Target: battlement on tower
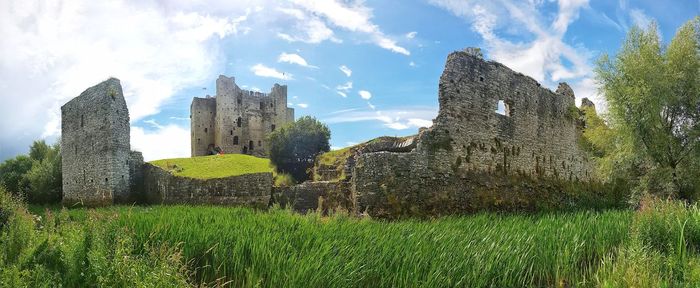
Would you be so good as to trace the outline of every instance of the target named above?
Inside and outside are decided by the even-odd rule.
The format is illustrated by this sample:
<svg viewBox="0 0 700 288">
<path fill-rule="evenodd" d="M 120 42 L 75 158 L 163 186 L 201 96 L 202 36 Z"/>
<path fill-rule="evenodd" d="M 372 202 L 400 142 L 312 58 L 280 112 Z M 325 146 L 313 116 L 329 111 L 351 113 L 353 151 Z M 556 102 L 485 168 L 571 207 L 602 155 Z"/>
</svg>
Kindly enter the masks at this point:
<svg viewBox="0 0 700 288">
<path fill-rule="evenodd" d="M 268 147 L 266 141 L 266 136 L 277 128 L 294 121 L 294 109 L 287 107 L 287 85 L 274 84 L 269 93 L 253 91 L 242 89 L 236 84 L 235 77 L 220 75 L 216 81 L 216 96 L 204 98 L 194 98 L 191 105 L 191 156 L 201 156 L 214 154 L 218 152 L 248 154 L 263 157 L 267 156 Z"/>
</svg>

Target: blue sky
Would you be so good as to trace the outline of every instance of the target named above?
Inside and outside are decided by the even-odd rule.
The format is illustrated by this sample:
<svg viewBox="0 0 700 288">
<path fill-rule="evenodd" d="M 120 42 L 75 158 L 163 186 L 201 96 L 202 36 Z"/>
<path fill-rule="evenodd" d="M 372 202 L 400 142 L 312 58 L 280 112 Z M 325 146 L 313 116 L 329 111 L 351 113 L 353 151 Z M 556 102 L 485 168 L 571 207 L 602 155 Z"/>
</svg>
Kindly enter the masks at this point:
<svg viewBox="0 0 700 288">
<path fill-rule="evenodd" d="M 85 0 L 42 2 L 6 0 L 0 3 L 0 94 L 0 160 L 26 152 L 32 140 L 42 138 L 54 143 L 60 137 L 60 106 L 87 88 L 111 76 L 121 79 L 130 111 L 132 126 L 132 149 L 143 151 L 147 160 L 189 156 L 189 105 L 192 98 L 214 93 L 215 80 L 219 74 L 235 76 L 238 85 L 246 89 L 268 92 L 274 83 L 288 84 L 289 105 L 295 109 L 297 117 L 311 115 L 327 123 L 332 130 L 332 147 L 343 147 L 384 135 L 408 135 L 416 133 L 419 127 L 429 125 L 438 111 L 437 86 L 446 56 L 451 52 L 470 46 L 481 47 L 487 59 L 495 60 L 532 77 L 551 88 L 563 80 L 572 86 L 578 98 L 589 97 L 601 108 L 606 104 L 596 92 L 593 70 L 596 59 L 603 53 L 615 53 L 629 27 L 656 21 L 663 40 L 669 40 L 682 24 L 700 13 L 700 0 L 690 0 L 669 2 L 652 0 L 626 1 L 567 0 L 553 1 L 478 0 L 372 1 L 313 0 L 179 1 L 93 1 Z"/>
</svg>

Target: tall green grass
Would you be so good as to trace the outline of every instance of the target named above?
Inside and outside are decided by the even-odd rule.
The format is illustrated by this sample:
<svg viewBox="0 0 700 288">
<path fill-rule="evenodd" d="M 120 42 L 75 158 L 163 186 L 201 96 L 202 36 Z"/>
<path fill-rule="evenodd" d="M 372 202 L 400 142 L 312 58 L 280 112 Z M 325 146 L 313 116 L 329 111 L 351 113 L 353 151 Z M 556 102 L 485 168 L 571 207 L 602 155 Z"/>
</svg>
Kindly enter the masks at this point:
<svg viewBox="0 0 700 288">
<path fill-rule="evenodd" d="M 301 215 L 279 209 L 261 211 L 243 208 L 196 206 L 111 207 L 97 209 L 43 210 L 35 206 L 30 210 L 42 215 L 38 221 L 19 205 L 10 203 L 11 217 L 0 217 L 0 286 L 42 286 L 36 284 L 61 283 L 65 286 L 82 286 L 96 283 L 107 286 L 181 286 L 194 285 L 244 287 L 605 287 L 700 287 L 700 208 L 678 202 L 651 201 L 637 211 L 584 212 L 529 215 L 483 214 L 425 220 L 380 221 L 341 214 L 326 217 L 316 214 Z M 0 205 L 6 212 L 7 201 L 0 199 Z"/>
<path fill-rule="evenodd" d="M 458 286 L 467 287 L 486 287 L 553 286 L 562 283 L 581 285 L 589 283 L 602 258 L 610 254 L 614 248 L 627 240 L 631 212 L 553 214 L 537 216 L 508 216 L 485 214 L 468 217 L 454 217 L 428 221 L 383 222 L 338 215 L 326 218 L 316 214 L 300 215 L 283 210 L 261 212 L 239 208 L 171 206 L 146 208 L 117 208 L 110 210 L 120 217 L 113 223 L 134 231 L 137 243 L 181 243 L 183 256 L 194 261 L 196 282 L 229 281 L 233 286 L 296 287 L 400 287 L 411 286 L 434 287 Z"/>
</svg>

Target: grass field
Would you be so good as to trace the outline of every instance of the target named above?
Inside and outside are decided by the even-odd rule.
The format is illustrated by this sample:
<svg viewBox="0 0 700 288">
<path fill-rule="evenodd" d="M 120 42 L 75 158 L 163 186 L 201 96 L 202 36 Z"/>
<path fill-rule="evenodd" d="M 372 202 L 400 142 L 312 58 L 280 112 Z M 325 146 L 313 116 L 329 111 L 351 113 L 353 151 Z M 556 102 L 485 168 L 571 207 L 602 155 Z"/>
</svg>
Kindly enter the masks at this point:
<svg viewBox="0 0 700 288">
<path fill-rule="evenodd" d="M 27 283 L 33 287 L 48 280 L 68 286 L 96 282 L 109 286 L 140 286 L 227 285 L 231 287 L 632 287 L 697 287 L 700 283 L 700 209 L 673 202 L 661 202 L 636 211 L 581 212 L 532 215 L 504 215 L 491 213 L 426 220 L 381 221 L 338 214 L 326 218 L 318 214 L 299 215 L 286 210 L 259 211 L 243 208 L 200 206 L 111 207 L 96 209 L 65 209 L 36 206 L 30 207 L 32 216 L 25 216 L 25 226 L 8 224 L 0 235 L 0 283 Z"/>
<path fill-rule="evenodd" d="M 167 159 L 152 161 L 151 164 L 158 166 L 168 171 L 177 176 L 187 177 L 201 179 L 221 178 L 252 173 L 269 172 L 273 172 L 269 159 L 240 154 L 225 154 L 223 155 L 217 155 L 185 158 Z"/>
</svg>

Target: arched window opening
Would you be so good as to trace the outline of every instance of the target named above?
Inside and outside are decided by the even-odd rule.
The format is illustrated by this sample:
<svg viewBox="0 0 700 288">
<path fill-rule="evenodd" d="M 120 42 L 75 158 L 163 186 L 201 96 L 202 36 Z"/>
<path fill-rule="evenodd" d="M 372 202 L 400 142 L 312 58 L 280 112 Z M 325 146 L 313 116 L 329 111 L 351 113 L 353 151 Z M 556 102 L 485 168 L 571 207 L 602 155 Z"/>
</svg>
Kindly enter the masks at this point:
<svg viewBox="0 0 700 288">
<path fill-rule="evenodd" d="M 233 145 L 237 145 L 239 144 L 239 140 L 238 136 L 234 136 L 233 139 Z"/>
</svg>

